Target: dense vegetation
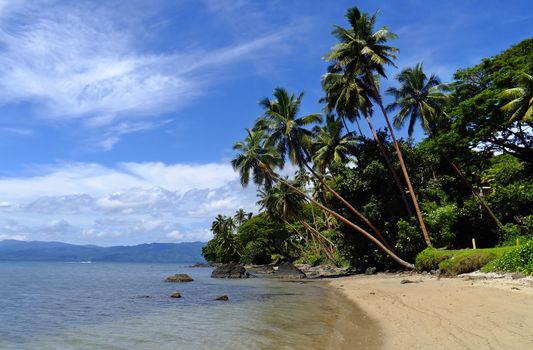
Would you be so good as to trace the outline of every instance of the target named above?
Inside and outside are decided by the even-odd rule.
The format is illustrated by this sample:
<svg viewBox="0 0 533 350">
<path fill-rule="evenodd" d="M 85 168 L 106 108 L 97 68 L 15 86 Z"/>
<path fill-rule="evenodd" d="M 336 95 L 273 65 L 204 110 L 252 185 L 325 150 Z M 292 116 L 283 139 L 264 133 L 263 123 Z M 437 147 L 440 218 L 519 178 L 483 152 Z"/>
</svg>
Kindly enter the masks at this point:
<svg viewBox="0 0 533 350">
<path fill-rule="evenodd" d="M 237 153 L 232 163 L 245 187 L 251 182 L 258 186 L 260 214 L 243 216 L 242 209 L 234 218 L 219 216 L 212 225 L 214 237 L 203 250 L 207 260 L 222 262 L 267 263 L 278 257 L 315 264 L 326 263 L 363 268 L 367 266 L 414 268 L 415 257 L 427 247 L 446 248 L 450 250 L 428 249 L 425 254 L 435 256 L 434 265 L 426 267 L 452 270 L 455 266 L 445 261 L 450 258 L 467 259 L 479 268 L 495 258 L 494 269 L 521 270 L 510 266 L 521 259 L 530 264 L 522 271 L 531 273 L 531 243 L 525 243 L 533 237 L 533 39 L 524 40 L 496 56 L 484 59 L 476 66 L 456 71 L 452 82 L 442 83 L 437 76 L 425 74 L 422 63 L 402 70 L 395 76 L 396 86 L 385 91 L 394 101 L 385 106 L 379 80 L 387 78 L 386 69 L 394 68 L 395 55 L 398 50 L 389 44 L 397 36 L 385 28 L 374 29 L 376 17 L 352 8 L 347 11 L 348 27 L 334 26 L 333 34 L 338 42 L 324 57 L 330 66 L 322 77 L 324 112 L 303 116 L 298 112 L 304 94 L 292 94 L 282 88 L 276 88 L 272 97 L 260 101 L 264 113 L 247 132 L 246 138 L 233 146 Z M 524 243 L 512 256 L 504 254 L 508 249 L 478 250 L 477 255 L 465 257 L 451 250 L 471 247 L 474 238 L 479 248 L 514 245 L 517 239 Z M 426 137 L 418 143 L 395 138 L 394 129 L 407 127 L 410 137 L 416 124 L 421 125 Z M 291 178 L 278 175 L 288 161 L 299 170 Z M 385 118 L 386 130 L 376 130 L 373 125 L 376 118 Z M 364 122 L 369 125 L 370 135 L 362 134 L 360 126 Z"/>
</svg>

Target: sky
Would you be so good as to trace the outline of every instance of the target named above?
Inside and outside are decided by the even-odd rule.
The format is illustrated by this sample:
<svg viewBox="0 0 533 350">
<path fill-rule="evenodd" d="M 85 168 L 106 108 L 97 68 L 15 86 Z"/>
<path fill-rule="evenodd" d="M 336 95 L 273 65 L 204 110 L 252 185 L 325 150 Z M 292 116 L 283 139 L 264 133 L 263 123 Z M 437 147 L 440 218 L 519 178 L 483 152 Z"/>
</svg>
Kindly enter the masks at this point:
<svg viewBox="0 0 533 350">
<path fill-rule="evenodd" d="M 208 227 L 218 213 L 230 215 L 240 208 L 257 211 L 255 188 L 243 189 L 229 163 L 234 142 L 244 138 L 244 128 L 249 127 L 262 112 L 256 101 L 270 96 L 274 88 L 281 86 L 294 93 L 305 92 L 302 114 L 321 112 L 322 106 L 317 102 L 322 95 L 320 79 L 328 64 L 321 58 L 336 41 L 330 34 L 334 24 L 347 25 L 344 15 L 347 8 L 356 5 L 364 12 L 379 11 L 378 26 L 386 25 L 400 37 L 391 43 L 400 49 L 396 65 L 387 70 L 388 79 L 382 82 L 383 89 L 394 84 L 393 78 L 401 69 L 422 62 L 427 73 L 435 73 L 444 81 L 449 81 L 456 70 L 478 64 L 482 58 L 492 56 L 533 34 L 533 4 L 530 0 L 500 1 L 485 0 L 415 1 L 364 1 L 274 0 L 270 1 L 216 0 L 173 1 L 155 0 L 108 1 L 0 0 L 0 193 L 0 239 L 61 241 L 80 244 L 125 245 L 153 242 L 206 241 L 212 237 Z M 380 116 L 376 114 L 376 126 L 384 127 Z M 417 128 L 415 139 L 424 135 Z"/>
</svg>

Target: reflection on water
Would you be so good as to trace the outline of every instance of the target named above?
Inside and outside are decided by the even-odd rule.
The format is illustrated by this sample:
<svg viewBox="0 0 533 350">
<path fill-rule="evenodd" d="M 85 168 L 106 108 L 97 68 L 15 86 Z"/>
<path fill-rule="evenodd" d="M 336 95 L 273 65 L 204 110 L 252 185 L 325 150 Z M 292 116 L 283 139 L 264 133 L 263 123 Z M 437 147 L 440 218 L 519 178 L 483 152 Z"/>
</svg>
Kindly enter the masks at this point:
<svg viewBox="0 0 533 350">
<path fill-rule="evenodd" d="M 316 283 L 291 283 L 260 278 L 241 280 L 219 280 L 210 278 L 210 269 L 185 267 L 167 264 L 121 264 L 104 263 L 82 264 L 42 263 L 0 263 L 0 349 L 180 349 L 322 349 L 331 337 L 333 321 L 342 313 L 342 306 L 328 295 L 330 291 Z M 174 284 L 162 282 L 165 276 L 176 273 L 188 273 L 196 280 L 190 283 Z M 215 296 L 226 293 L 230 298 L 229 302 L 214 301 Z M 169 294 L 178 289 L 184 296 L 180 299 L 170 299 Z"/>
</svg>

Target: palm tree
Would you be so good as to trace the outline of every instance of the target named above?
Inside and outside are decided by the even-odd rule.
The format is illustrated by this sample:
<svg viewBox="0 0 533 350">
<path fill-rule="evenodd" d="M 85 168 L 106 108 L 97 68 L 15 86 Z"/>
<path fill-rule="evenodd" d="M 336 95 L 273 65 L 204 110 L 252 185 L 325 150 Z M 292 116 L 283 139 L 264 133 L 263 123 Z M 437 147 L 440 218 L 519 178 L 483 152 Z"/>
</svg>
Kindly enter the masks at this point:
<svg viewBox="0 0 533 350">
<path fill-rule="evenodd" d="M 351 133 L 347 133 L 343 135 L 343 126 L 341 120 L 336 120 L 334 116 L 328 114 L 324 126 L 315 126 L 314 130 L 313 151 L 312 159 L 315 165 L 320 172 L 320 173 L 324 174 L 328 171 L 331 164 L 335 162 L 342 163 L 346 163 L 350 160 L 347 155 L 351 147 L 355 146 L 355 139 Z"/>
<path fill-rule="evenodd" d="M 509 120 L 514 121 L 533 122 L 533 75 L 525 73 L 523 73 L 519 76 L 518 81 L 520 86 L 508 89 L 502 92 L 502 97 L 506 99 L 512 98 L 512 100 L 505 104 L 502 108 L 502 110 L 512 114 Z"/>
<path fill-rule="evenodd" d="M 437 131 L 439 127 L 439 122 L 442 121 L 445 114 L 442 108 L 443 103 L 448 97 L 443 91 L 443 87 L 438 77 L 434 73 L 428 78 L 423 70 L 423 66 L 420 62 L 413 67 L 406 68 L 395 78 L 400 84 L 400 88 L 391 87 L 386 90 L 386 94 L 393 96 L 395 101 L 388 105 L 386 110 L 390 112 L 395 110 L 399 110 L 394 119 L 394 126 L 401 129 L 409 119 L 408 135 L 412 136 L 416 122 L 419 121 L 426 132 L 430 135 L 434 135 Z"/>
<path fill-rule="evenodd" d="M 270 166 L 275 168 L 283 165 L 283 160 L 279 153 L 272 147 L 264 144 L 264 132 L 261 130 L 254 130 L 246 129 L 247 135 L 244 141 L 236 142 L 233 147 L 234 150 L 240 151 L 239 155 L 231 161 L 233 168 L 239 172 L 241 184 L 245 187 L 248 185 L 251 177 L 253 178 L 253 182 L 258 185 L 263 185 L 267 188 L 271 187 L 272 179 L 269 175 Z"/>
<path fill-rule="evenodd" d="M 240 225 L 244 223 L 248 220 L 249 220 L 252 214 L 253 213 L 248 213 L 243 209 L 241 208 L 237 210 L 234 216 L 234 220 L 237 225 Z"/>
<path fill-rule="evenodd" d="M 314 114 L 298 117 L 300 107 L 303 93 L 298 95 L 290 94 L 284 88 L 276 88 L 273 93 L 274 99 L 264 98 L 259 103 L 264 109 L 263 117 L 256 122 L 256 128 L 266 131 L 267 137 L 267 143 L 275 147 L 281 156 L 288 155 L 290 161 L 302 168 L 304 162 L 308 160 L 308 156 L 305 152 L 304 146 L 310 144 L 312 132 L 304 127 L 322 121 L 320 114 Z"/>
<path fill-rule="evenodd" d="M 362 228 L 319 202 L 300 189 L 283 179 L 272 170 L 279 166 L 279 156 L 272 156 L 271 146 L 263 142 L 257 142 L 254 133 L 262 133 L 259 129 L 253 132 L 247 129 L 248 134 L 245 140 L 236 143 L 234 147 L 239 152 L 231 162 L 235 170 L 239 172 L 243 186 L 247 186 L 251 174 L 255 183 L 259 185 L 264 184 L 267 177 L 271 179 L 271 183 L 274 181 L 280 182 L 300 195 L 306 200 L 312 203 L 324 211 L 330 214 L 368 239 L 400 265 L 410 269 L 414 268 L 414 265 L 407 262 L 399 257 L 379 240 Z"/>
<path fill-rule="evenodd" d="M 308 150 L 310 147 L 312 139 L 312 132 L 304 127 L 306 126 L 321 121 L 321 116 L 317 114 L 313 114 L 301 117 L 298 117 L 299 110 L 303 93 L 301 93 L 297 96 L 290 94 L 284 88 L 276 88 L 274 91 L 274 99 L 265 98 L 259 102 L 264 109 L 263 117 L 257 120 L 254 129 L 266 131 L 266 144 L 277 149 L 282 160 L 281 166 L 283 166 L 283 161 L 287 155 L 291 162 L 301 168 L 305 168 L 331 193 L 367 225 L 390 250 L 390 247 L 382 235 L 376 227 L 349 203 L 326 183 L 323 179 L 308 163 L 312 158 Z"/>
<path fill-rule="evenodd" d="M 211 229 L 216 239 L 219 243 L 221 248 L 225 255 L 230 258 L 240 256 L 240 253 L 237 247 L 237 243 L 235 239 L 234 232 L 236 227 L 233 218 L 218 214 L 212 224 Z"/>
<path fill-rule="evenodd" d="M 351 27 L 347 29 L 337 25 L 332 33 L 339 41 L 325 57 L 327 61 L 332 61 L 337 70 L 343 71 L 346 76 L 361 77 L 368 89 L 368 96 L 378 104 L 385 119 L 396 151 L 397 156 L 413 202 L 426 244 L 431 247 L 431 243 L 413 187 L 410 180 L 400 147 L 382 101 L 374 74 L 386 78 L 385 65 L 395 66 L 393 62 L 399 49 L 386 45 L 389 40 L 397 37 L 394 33 L 390 32 L 387 27 L 383 27 L 376 31 L 374 30 L 377 14 L 370 16 L 354 7 L 348 10 L 346 15 Z"/>
<path fill-rule="evenodd" d="M 397 129 L 403 127 L 409 118 L 408 136 L 412 136 L 417 119 L 430 137 L 435 137 L 447 118 L 443 108 L 443 103 L 449 98 L 443 91 L 444 87 L 441 83 L 439 78 L 434 74 L 429 77 L 424 73 L 422 64 L 420 63 L 412 67 L 407 68 L 397 75 L 396 79 L 400 84 L 399 88 L 391 87 L 385 92 L 396 99 L 386 107 L 388 111 L 399 110 L 394 119 L 394 125 Z M 498 227 L 502 227 L 501 223 L 483 198 L 477 193 L 458 166 L 443 152 L 443 156 L 475 196 L 485 208 Z"/>
</svg>

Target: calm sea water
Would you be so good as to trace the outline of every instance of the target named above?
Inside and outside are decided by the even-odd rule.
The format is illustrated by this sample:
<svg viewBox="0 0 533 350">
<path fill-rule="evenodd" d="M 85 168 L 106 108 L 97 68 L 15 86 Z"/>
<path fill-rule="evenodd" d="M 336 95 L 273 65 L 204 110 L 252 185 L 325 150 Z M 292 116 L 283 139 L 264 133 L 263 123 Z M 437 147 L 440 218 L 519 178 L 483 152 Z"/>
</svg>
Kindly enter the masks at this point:
<svg viewBox="0 0 533 350">
<path fill-rule="evenodd" d="M 70 263 L 0 262 L 0 350 L 49 349 L 255 349 L 321 349 L 332 333 L 332 321 L 341 310 L 328 296 L 330 291 L 316 283 L 286 282 L 260 278 L 237 280 L 210 279 L 210 268 L 190 268 L 170 264 Z M 175 273 L 187 273 L 194 278 L 195 282 L 175 284 L 162 282 L 165 277 Z M 230 298 L 229 302 L 213 301 L 214 297 L 226 293 Z M 178 289 L 184 296 L 180 299 L 170 299 L 169 294 Z"/>
</svg>

